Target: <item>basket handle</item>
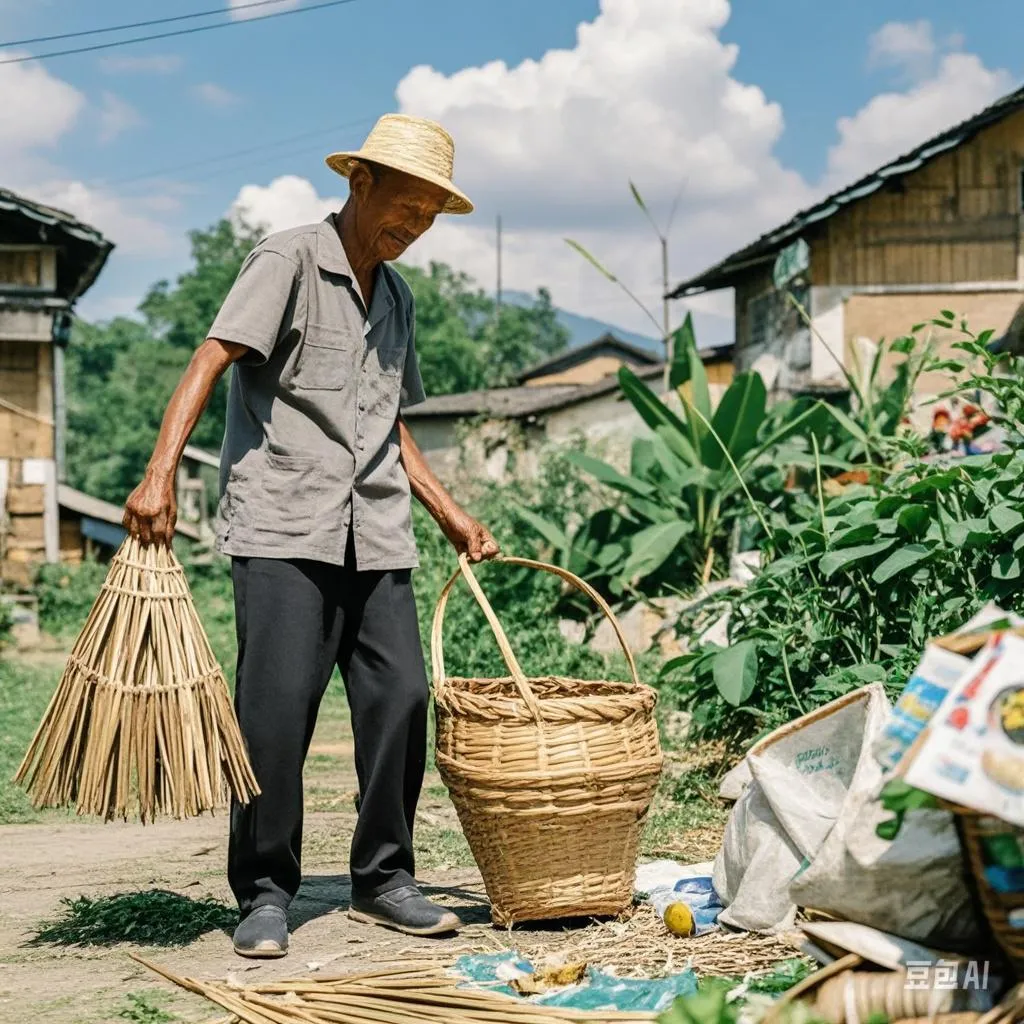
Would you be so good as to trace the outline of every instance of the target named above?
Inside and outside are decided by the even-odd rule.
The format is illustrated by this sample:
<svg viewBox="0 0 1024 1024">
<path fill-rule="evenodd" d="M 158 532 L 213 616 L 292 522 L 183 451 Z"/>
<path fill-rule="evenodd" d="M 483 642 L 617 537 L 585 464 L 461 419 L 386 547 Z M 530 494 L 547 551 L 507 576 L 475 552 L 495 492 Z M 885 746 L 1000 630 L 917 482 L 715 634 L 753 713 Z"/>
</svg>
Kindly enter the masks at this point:
<svg viewBox="0 0 1024 1024">
<path fill-rule="evenodd" d="M 536 720 L 540 722 L 541 712 L 535 696 L 512 650 L 505 633 L 470 567 L 466 554 L 459 554 L 459 566 L 441 591 L 434 613 L 430 640 L 431 660 L 436 694 L 442 694 L 447 686 L 443 649 L 443 619 L 449 596 L 460 575 L 464 577 L 488 621 L 517 689 Z M 625 654 L 633 682 L 640 686 L 640 681 L 633 655 L 620 625 L 612 609 L 596 590 L 583 580 L 566 569 L 535 560 L 509 556 L 498 556 L 495 561 L 541 570 L 559 576 L 596 603 L 610 623 Z"/>
</svg>

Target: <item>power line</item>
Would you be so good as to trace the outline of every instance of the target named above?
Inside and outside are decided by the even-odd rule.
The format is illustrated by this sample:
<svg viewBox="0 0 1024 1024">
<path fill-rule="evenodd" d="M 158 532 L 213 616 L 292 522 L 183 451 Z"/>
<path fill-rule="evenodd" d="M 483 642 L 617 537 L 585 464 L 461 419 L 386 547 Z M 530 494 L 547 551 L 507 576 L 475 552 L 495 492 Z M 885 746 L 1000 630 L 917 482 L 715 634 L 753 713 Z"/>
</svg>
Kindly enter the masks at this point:
<svg viewBox="0 0 1024 1024">
<path fill-rule="evenodd" d="M 230 21 L 131 38 L 128 39 L 36 55 L 31 55 L 0 59 L 0 66 L 10 64 L 109 49 L 136 43 L 189 35 L 221 28 L 238 26 L 281 17 L 306 13 L 356 2 L 356 0 L 330 0 L 326 2 L 297 8 L 293 10 L 281 11 L 238 21 Z"/>
<path fill-rule="evenodd" d="M 105 187 L 118 187 L 161 178 L 168 174 L 190 169 L 207 166 L 238 157 L 273 149 L 306 139 L 324 135 L 370 123 L 373 118 L 365 117 L 356 120 L 305 132 L 292 136 L 180 164 L 163 167 L 156 171 L 98 183 Z"/>
<path fill-rule="evenodd" d="M 188 20 L 226 13 L 224 6 L 218 8 L 192 13 L 107 27 L 25 39 L 0 43 L 0 49 L 45 42 L 123 31 Z M 235 5 L 231 11 L 236 11 L 260 7 L 283 2 L 283 0 L 253 0 L 255 1 Z"/>
</svg>

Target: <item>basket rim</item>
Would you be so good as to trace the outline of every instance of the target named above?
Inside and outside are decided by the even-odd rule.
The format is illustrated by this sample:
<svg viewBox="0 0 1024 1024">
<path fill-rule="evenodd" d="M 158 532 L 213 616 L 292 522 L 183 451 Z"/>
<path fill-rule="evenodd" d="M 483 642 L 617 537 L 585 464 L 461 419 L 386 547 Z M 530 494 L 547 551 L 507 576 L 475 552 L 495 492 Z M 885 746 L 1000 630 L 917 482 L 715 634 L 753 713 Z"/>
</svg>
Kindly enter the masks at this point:
<svg viewBox="0 0 1024 1024">
<path fill-rule="evenodd" d="M 649 685 L 608 681 L 579 680 L 557 676 L 534 676 L 531 681 L 550 680 L 581 684 L 587 687 L 609 687 L 611 692 L 574 694 L 570 692 L 557 696 L 538 695 L 536 702 L 541 721 L 562 722 L 573 719 L 599 718 L 620 721 L 634 712 L 652 716 L 659 699 L 658 691 Z M 433 696 L 435 707 L 444 713 L 459 717 L 477 714 L 490 718 L 514 719 L 537 723 L 537 716 L 518 692 L 495 695 L 476 692 L 463 684 L 477 682 L 506 682 L 515 685 L 510 676 L 491 679 L 467 677 L 457 678 L 449 677 L 441 691 L 434 687 Z"/>
</svg>

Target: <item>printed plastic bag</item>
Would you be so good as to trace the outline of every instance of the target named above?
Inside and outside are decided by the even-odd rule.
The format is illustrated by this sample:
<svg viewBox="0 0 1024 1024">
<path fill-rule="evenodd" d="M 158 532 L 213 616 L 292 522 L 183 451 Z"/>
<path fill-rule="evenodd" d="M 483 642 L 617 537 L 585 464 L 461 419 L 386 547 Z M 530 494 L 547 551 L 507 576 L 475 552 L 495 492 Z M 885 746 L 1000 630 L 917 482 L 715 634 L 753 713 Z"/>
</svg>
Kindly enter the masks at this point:
<svg viewBox="0 0 1024 1024">
<path fill-rule="evenodd" d="M 734 807 L 727 824 L 723 845 L 714 865 L 713 885 L 726 907 L 719 922 L 738 929 L 768 931 L 792 927 L 796 908 L 788 888 L 801 866 L 815 858 L 840 815 L 851 789 L 864 789 L 858 783 L 867 771 L 876 779 L 879 769 L 871 753 L 872 740 L 879 732 L 890 708 L 882 686 L 873 684 L 837 700 L 785 726 L 758 742 L 745 758 L 751 778 Z"/>
</svg>

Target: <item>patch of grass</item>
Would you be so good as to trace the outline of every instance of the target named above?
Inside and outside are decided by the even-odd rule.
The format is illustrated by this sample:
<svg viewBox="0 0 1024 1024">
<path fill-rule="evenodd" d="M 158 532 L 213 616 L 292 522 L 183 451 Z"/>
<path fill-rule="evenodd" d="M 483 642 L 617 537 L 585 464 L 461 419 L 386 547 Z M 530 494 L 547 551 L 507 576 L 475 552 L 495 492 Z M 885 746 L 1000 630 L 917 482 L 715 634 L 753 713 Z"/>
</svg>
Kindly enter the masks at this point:
<svg viewBox="0 0 1024 1024">
<path fill-rule="evenodd" d="M 161 946 L 184 946 L 215 929 L 229 930 L 237 923 L 238 915 L 234 909 L 213 898 L 194 899 L 172 892 L 155 890 L 124 893 L 95 899 L 84 896 L 62 899 L 63 913 L 52 921 L 44 922 L 31 941 L 33 945 L 48 944 L 70 946 L 109 946 L 121 943 Z"/>
<path fill-rule="evenodd" d="M 649 818 L 641 839 L 641 855 L 648 857 L 668 857 L 690 863 L 712 859 L 719 849 L 728 811 L 717 797 L 717 781 L 711 774 L 699 769 L 693 769 L 676 778 L 668 775 L 664 778 L 654 801 Z"/>
<path fill-rule="evenodd" d="M 0 824 L 24 823 L 39 820 L 41 812 L 35 809 L 26 793 L 11 780 L 16 772 L 56 687 L 61 671 L 59 667 L 51 666 L 42 667 L 19 663 L 5 659 L 0 661 Z"/>
<path fill-rule="evenodd" d="M 125 1006 L 118 1011 L 118 1018 L 137 1024 L 172 1024 L 179 1018 L 163 1009 L 160 1005 L 166 998 L 165 993 L 156 993 L 143 992 L 139 993 L 128 993 L 125 997 Z"/>
<path fill-rule="evenodd" d="M 448 790 L 443 784 L 437 783 L 424 786 L 424 794 L 431 799 L 437 799 L 446 800 L 448 797 Z"/>
<path fill-rule="evenodd" d="M 462 832 L 456 828 L 433 828 L 419 824 L 415 836 L 415 848 L 417 869 L 440 870 L 463 867 L 472 867 L 474 862 L 469 846 Z"/>
</svg>

